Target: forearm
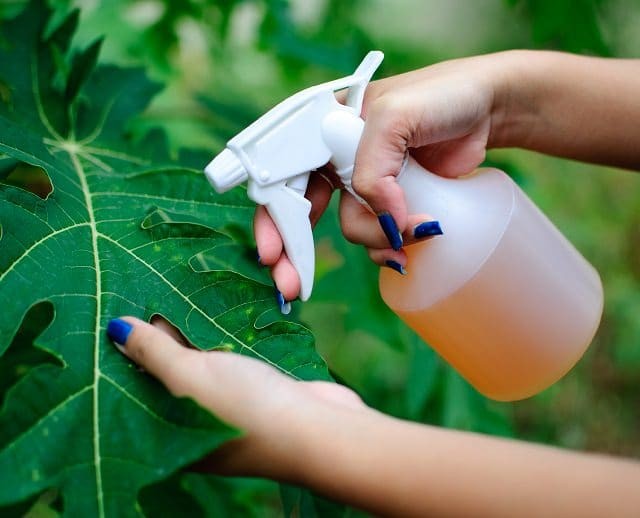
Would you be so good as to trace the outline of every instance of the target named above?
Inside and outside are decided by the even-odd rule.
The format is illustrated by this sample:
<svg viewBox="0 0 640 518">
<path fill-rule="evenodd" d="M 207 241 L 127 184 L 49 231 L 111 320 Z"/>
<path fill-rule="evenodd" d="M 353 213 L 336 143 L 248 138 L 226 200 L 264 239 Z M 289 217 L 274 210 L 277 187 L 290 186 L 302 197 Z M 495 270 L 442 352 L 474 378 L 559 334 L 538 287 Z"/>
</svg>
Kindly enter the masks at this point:
<svg viewBox="0 0 640 518">
<path fill-rule="evenodd" d="M 500 75 L 496 88 L 495 104 L 489 147 L 519 147 L 579 160 L 612 165 L 633 169 L 640 169 L 640 99 L 640 60 L 604 59 L 553 52 L 525 51 L 510 51 L 502 55 L 504 73 Z"/>
<path fill-rule="evenodd" d="M 630 461 L 612 459 L 607 457 L 566 452 L 552 448 L 404 422 L 369 410 L 363 412 L 316 410 L 306 415 L 306 435 L 292 439 L 291 443 L 296 480 L 324 494 L 379 514 L 430 516 L 635 516 L 640 505 L 640 465 Z"/>
</svg>

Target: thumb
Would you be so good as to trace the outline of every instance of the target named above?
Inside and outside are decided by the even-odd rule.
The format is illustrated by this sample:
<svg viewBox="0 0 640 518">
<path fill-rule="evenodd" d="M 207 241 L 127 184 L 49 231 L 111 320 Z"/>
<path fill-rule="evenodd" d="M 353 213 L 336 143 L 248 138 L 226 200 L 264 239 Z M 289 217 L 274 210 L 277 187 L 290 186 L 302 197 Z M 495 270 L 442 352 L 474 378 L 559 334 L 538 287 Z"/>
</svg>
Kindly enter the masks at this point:
<svg viewBox="0 0 640 518">
<path fill-rule="evenodd" d="M 198 383 L 200 367 L 203 363 L 201 359 L 202 352 L 185 347 L 168 334 L 157 327 L 133 317 L 124 317 L 110 320 L 107 327 L 107 334 L 121 352 L 163 383 L 171 393 L 177 396 L 189 395 L 197 399 L 203 389 L 202 382 Z"/>
<path fill-rule="evenodd" d="M 364 198 L 376 213 L 392 248 L 398 250 L 402 245 L 402 235 L 407 225 L 407 210 L 404 194 L 396 179 L 403 165 L 411 136 L 410 124 L 411 114 L 406 112 L 405 103 L 398 97 L 380 96 L 367 109 L 367 117 L 357 153 L 353 178 L 353 186 L 358 195 Z"/>
</svg>

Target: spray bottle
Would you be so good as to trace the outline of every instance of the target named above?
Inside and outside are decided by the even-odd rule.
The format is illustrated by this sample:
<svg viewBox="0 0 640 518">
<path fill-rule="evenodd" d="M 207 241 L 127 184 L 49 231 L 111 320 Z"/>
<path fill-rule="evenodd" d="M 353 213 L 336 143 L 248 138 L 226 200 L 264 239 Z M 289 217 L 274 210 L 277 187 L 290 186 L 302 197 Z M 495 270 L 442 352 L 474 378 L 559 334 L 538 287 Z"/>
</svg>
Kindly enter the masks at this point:
<svg viewBox="0 0 640 518">
<path fill-rule="evenodd" d="M 590 343 L 598 327 L 603 307 L 603 293 L 598 273 L 503 171 L 486 167 L 459 179 L 444 178 L 428 172 L 409 156 L 397 178 L 406 198 L 408 213 L 429 213 L 440 221 L 445 234 L 433 240 L 408 246 L 409 273 L 405 277 L 383 267 L 380 274 L 380 291 L 384 302 L 480 392 L 496 400 L 517 400 L 536 394 L 562 377 L 578 361 Z M 310 202 L 303 197 L 311 171 L 331 161 L 346 188 L 364 203 L 351 188 L 354 161 L 364 124 L 360 116 L 365 88 L 384 57 L 380 51 L 370 52 L 351 76 L 308 88 L 283 101 L 227 143 L 227 147 L 204 169 L 208 180 L 219 193 L 248 180 L 248 196 L 257 203 L 265 205 L 283 239 L 285 249 L 301 280 L 300 300 L 307 301 L 312 291 L 314 268 L 314 244 L 309 218 Z M 337 103 L 334 92 L 348 88 L 346 104 Z"/>
</svg>

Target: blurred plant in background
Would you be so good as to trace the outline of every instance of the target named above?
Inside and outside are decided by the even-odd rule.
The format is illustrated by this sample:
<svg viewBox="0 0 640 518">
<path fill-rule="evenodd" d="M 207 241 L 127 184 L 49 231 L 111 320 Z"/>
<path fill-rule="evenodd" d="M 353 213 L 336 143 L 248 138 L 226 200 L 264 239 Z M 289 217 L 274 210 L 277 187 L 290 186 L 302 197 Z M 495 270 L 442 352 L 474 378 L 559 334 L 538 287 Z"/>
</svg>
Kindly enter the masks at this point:
<svg viewBox="0 0 640 518">
<path fill-rule="evenodd" d="M 145 66 L 152 76 L 168 85 L 149 110 L 139 129 L 160 125 L 167 131 L 174 151 L 181 147 L 209 148 L 212 156 L 233 136 L 269 108 L 297 90 L 350 73 L 369 49 L 382 49 L 387 56 L 378 77 L 399 73 L 446 59 L 514 48 L 546 48 L 606 56 L 635 57 L 640 51 L 640 6 L 632 0 L 485 0 L 469 1 L 295 0 L 49 0 L 63 13 L 76 6 L 82 7 L 79 41 L 87 43 L 104 33 L 103 60 Z M 370 405 L 397 416 L 446 426 L 504 435 L 580 449 L 640 456 L 640 271 L 640 177 L 631 173 L 567 161 L 518 150 L 500 150 L 489 153 L 488 161 L 513 175 L 532 198 L 599 270 L 605 287 L 605 312 L 601 327 L 587 355 L 569 375 L 539 396 L 512 404 L 493 403 L 480 396 L 401 323 L 383 304 L 377 290 L 377 271 L 361 249 L 345 242 L 340 233 L 334 206 L 315 231 L 318 259 L 317 282 L 312 300 L 296 307 L 296 317 L 309 324 L 316 337 L 318 347 L 339 381 L 355 388 Z M 228 509 L 245 510 L 257 493 L 267 508 L 277 508 L 269 494 L 275 486 L 249 481 L 234 483 Z M 24 2 L 14 0 L 0 3 L 0 16 L 8 16 Z"/>
</svg>

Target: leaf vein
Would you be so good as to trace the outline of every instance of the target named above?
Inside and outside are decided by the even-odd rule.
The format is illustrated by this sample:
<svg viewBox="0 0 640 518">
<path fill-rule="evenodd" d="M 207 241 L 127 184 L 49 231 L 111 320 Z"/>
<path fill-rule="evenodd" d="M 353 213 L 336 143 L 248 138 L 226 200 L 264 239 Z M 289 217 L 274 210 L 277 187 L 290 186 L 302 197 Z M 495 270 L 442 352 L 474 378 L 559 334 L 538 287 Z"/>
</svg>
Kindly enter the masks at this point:
<svg viewBox="0 0 640 518">
<path fill-rule="evenodd" d="M 209 202 L 197 200 L 187 200 L 183 198 L 174 198 L 157 195 L 150 195 L 142 193 L 114 192 L 104 191 L 91 193 L 94 197 L 103 196 L 132 197 L 154 200 L 159 200 L 171 202 L 177 202 L 186 203 L 194 205 L 206 205 L 215 207 L 233 209 L 254 210 L 256 206 L 250 206 L 227 204 L 213 202 Z"/>
<path fill-rule="evenodd" d="M 298 377 L 279 366 L 267 357 L 256 351 L 250 346 L 241 341 L 241 340 L 215 321 L 215 319 L 206 314 L 203 310 L 194 304 L 189 297 L 180 291 L 166 278 L 157 270 L 143 259 L 130 251 L 116 240 L 102 233 L 98 232 L 99 236 L 115 245 L 144 265 L 154 274 L 159 278 L 173 291 L 188 304 L 191 308 L 202 316 L 224 334 L 237 343 L 242 347 L 246 347 L 251 350 L 258 357 L 267 363 L 296 378 Z"/>
<path fill-rule="evenodd" d="M 28 248 L 13 262 L 9 266 L 0 276 L 0 284 L 8 273 L 13 270 L 15 266 L 32 252 L 35 248 L 44 243 L 49 239 L 55 236 L 78 227 L 84 226 L 88 226 L 90 222 L 85 222 L 81 223 L 78 223 L 58 230 L 46 235 L 46 236 L 35 242 Z"/>
</svg>

